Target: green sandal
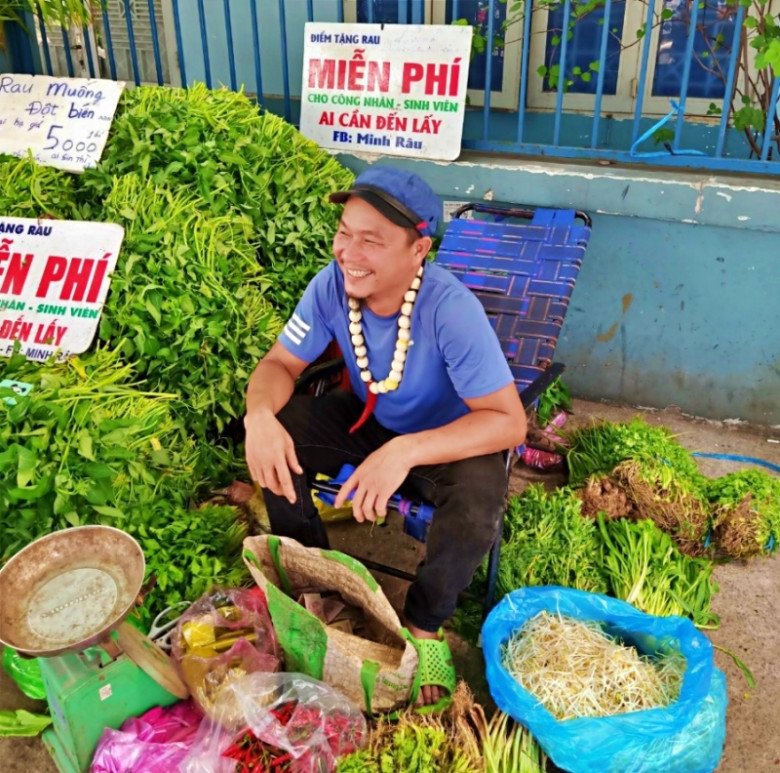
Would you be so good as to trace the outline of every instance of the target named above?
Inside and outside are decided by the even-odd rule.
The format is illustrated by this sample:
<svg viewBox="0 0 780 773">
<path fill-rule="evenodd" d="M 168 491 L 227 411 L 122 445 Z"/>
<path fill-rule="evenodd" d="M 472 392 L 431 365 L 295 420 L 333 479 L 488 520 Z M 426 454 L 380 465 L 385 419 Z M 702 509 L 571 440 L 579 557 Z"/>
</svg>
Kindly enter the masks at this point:
<svg viewBox="0 0 780 773">
<path fill-rule="evenodd" d="M 457 679 L 450 649 L 441 629 L 438 631 L 440 639 L 419 639 L 414 637 L 406 628 L 402 629 L 405 638 L 415 647 L 418 654 L 418 668 L 410 689 L 410 703 L 415 704 L 422 686 L 431 685 L 443 688 L 449 692 L 433 704 L 417 707 L 416 711 L 421 714 L 435 713 L 447 709 L 452 703 L 452 696 L 456 687 Z"/>
</svg>

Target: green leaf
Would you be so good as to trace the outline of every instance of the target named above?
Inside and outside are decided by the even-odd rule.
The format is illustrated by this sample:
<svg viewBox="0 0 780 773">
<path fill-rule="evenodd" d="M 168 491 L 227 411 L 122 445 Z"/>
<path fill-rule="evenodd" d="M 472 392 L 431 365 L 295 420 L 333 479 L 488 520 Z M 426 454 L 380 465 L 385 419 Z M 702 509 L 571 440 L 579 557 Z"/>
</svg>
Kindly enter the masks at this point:
<svg viewBox="0 0 780 773">
<path fill-rule="evenodd" d="M 93 505 L 92 509 L 96 512 L 101 515 L 119 518 L 123 518 L 126 514 L 122 510 L 114 506 L 102 505 Z"/>
<path fill-rule="evenodd" d="M 22 709 L 14 710 L 0 710 L 0 736 L 5 737 L 24 736 L 28 737 L 37 735 L 50 725 L 52 721 L 51 717 L 45 715 L 32 713 Z"/>
<path fill-rule="evenodd" d="M 756 57 L 756 67 L 761 68 L 770 67 L 773 73 L 774 77 L 780 77 L 780 39 L 774 39 L 769 44 L 766 50 L 760 53 Z"/>
<path fill-rule="evenodd" d="M 82 430 L 78 436 L 78 449 L 79 453 L 82 457 L 91 461 L 95 461 L 95 458 L 93 448 L 93 438 L 87 430 Z"/>
<path fill-rule="evenodd" d="M 18 453 L 17 472 L 16 479 L 18 488 L 26 488 L 33 478 L 38 464 L 38 457 L 35 452 L 25 447 L 18 447 Z"/>
</svg>

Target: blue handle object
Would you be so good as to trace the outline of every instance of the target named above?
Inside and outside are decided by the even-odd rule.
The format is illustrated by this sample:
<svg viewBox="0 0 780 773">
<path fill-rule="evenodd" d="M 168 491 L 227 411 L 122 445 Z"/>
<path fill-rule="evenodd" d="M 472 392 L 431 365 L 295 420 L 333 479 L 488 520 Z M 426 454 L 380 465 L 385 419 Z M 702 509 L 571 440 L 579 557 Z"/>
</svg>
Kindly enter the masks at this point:
<svg viewBox="0 0 780 773">
<path fill-rule="evenodd" d="M 404 516 L 404 533 L 423 543 L 426 541 L 428 527 L 432 520 L 435 510 L 431 505 L 422 501 L 415 502 L 396 493 L 388 500 L 388 508 L 396 511 Z M 317 497 L 324 502 L 332 506 L 341 487 L 345 483 L 355 470 L 354 465 L 344 464 L 335 477 L 326 482 L 315 480 L 311 485 L 317 492 Z M 347 498 L 352 499 L 353 493 L 352 491 Z"/>
</svg>

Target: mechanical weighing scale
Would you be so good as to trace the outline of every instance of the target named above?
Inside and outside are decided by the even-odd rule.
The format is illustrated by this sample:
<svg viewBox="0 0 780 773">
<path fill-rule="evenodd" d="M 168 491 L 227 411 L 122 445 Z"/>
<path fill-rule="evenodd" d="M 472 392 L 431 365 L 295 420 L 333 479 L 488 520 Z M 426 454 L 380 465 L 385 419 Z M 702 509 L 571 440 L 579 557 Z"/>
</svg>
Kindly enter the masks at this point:
<svg viewBox="0 0 780 773">
<path fill-rule="evenodd" d="M 139 544 L 126 532 L 107 526 L 83 526 L 55 532 L 31 543 L 8 561 L 0 572 L 0 642 L 27 656 L 38 657 L 53 724 L 44 732 L 43 739 L 61 773 L 80 773 L 88 770 L 96 747 L 105 727 L 117 728 L 129 717 L 136 716 L 157 705 L 168 705 L 188 696 L 188 690 L 176 672 L 167 654 L 125 620 L 135 605 L 144 578 L 145 560 Z"/>
</svg>

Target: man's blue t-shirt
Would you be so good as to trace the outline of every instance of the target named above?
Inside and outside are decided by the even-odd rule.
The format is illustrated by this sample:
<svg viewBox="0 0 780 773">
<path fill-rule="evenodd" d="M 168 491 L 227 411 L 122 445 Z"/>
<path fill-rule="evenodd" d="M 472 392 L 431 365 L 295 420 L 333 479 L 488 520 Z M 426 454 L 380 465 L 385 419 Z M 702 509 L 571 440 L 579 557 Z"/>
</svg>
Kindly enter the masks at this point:
<svg viewBox="0 0 780 773">
<path fill-rule="evenodd" d="M 374 414 L 377 420 L 388 429 L 403 434 L 444 426 L 469 412 L 464 400 L 488 395 L 512 382 L 512 375 L 495 334 L 478 299 L 457 278 L 441 267 L 428 262 L 412 313 L 411 340 L 400 386 L 397 390 L 379 395 Z M 365 402 L 367 388 L 360 376 L 349 331 L 348 308 L 342 273 L 336 262 L 332 262 L 314 277 L 279 338 L 285 349 L 306 362 L 314 361 L 334 338 L 343 353 L 354 393 Z M 398 314 L 382 318 L 363 306 L 362 327 L 368 353 L 369 369 L 376 381 L 387 378 L 396 344 Z"/>
</svg>

